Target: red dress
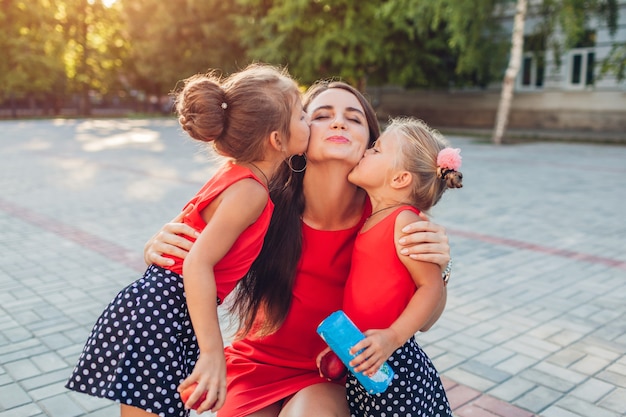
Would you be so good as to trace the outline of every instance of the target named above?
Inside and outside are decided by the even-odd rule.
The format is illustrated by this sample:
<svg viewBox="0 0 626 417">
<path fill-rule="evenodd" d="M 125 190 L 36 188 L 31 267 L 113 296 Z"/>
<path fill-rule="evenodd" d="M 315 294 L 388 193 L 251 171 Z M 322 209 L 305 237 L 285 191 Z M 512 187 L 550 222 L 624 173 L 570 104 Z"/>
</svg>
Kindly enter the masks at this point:
<svg viewBox="0 0 626 417">
<path fill-rule="evenodd" d="M 395 221 L 399 213 L 406 210 L 412 211 L 419 214 L 419 210 L 411 206 L 400 206 L 386 217 L 367 231 L 359 233 L 354 247 L 352 267 L 345 288 L 343 309 L 361 331 L 372 329 L 384 329 L 389 327 L 402 313 L 416 291 L 416 286 L 410 274 L 398 257 L 394 240 Z"/>
<path fill-rule="evenodd" d="M 149 266 L 143 276 L 120 291 L 98 319 L 86 344 L 66 387 L 72 390 L 134 406 L 163 417 L 188 416 L 176 388 L 192 372 L 199 354 L 199 349 L 187 307 L 183 279 L 180 274 L 183 260 L 175 257 L 175 265 L 169 269 L 153 265 Z M 237 282 L 246 272 L 260 251 L 265 233 L 269 224 L 274 205 L 269 197 L 265 208 L 257 220 L 242 232 L 228 252 L 215 266 L 215 278 L 218 296 L 222 299 L 233 289 Z M 196 208 L 183 220 L 200 232 L 206 225 L 200 214 L 201 210 L 232 184 L 245 178 L 252 178 L 263 184 L 249 169 L 228 162 L 206 184 L 191 201 Z"/>
<path fill-rule="evenodd" d="M 316 332 L 318 324 L 331 313 L 341 308 L 345 283 L 349 272 L 354 241 L 358 231 L 371 211 L 371 207 L 368 200 L 361 220 L 352 228 L 339 231 L 318 231 L 302 223 L 303 245 L 302 256 L 297 268 L 297 276 L 294 286 L 292 303 L 286 320 L 278 331 L 270 335 L 256 340 L 248 338 L 235 342 L 225 350 L 227 365 L 228 390 L 225 405 L 218 413 L 218 417 L 239 417 L 247 415 L 279 401 L 310 385 L 327 381 L 320 377 L 316 364 L 316 357 L 326 346 Z"/>
<path fill-rule="evenodd" d="M 242 232 L 226 255 L 215 265 L 214 270 L 218 300 L 222 301 L 235 287 L 240 279 L 246 274 L 250 266 L 261 250 L 262 243 L 269 224 L 274 207 L 273 203 L 269 198 L 266 206 L 257 220 Z M 199 232 L 203 230 L 206 224 L 200 213 L 228 187 L 236 182 L 246 178 L 253 178 L 267 188 L 263 182 L 253 174 L 251 170 L 227 161 L 184 207 L 194 204 L 193 210 L 184 217 L 183 222 Z M 174 265 L 165 268 L 182 275 L 183 265 L 183 259 L 169 256 L 175 261 Z M 194 241 L 196 240 L 185 236 L 189 240 Z"/>
<path fill-rule="evenodd" d="M 344 311 L 361 330 L 388 328 L 404 310 L 416 291 L 416 286 L 409 272 L 397 255 L 394 234 L 396 218 L 402 211 L 409 210 L 419 214 L 419 210 L 409 206 L 401 206 L 368 230 L 359 234 L 355 242 L 350 274 L 346 284 L 344 295 Z M 412 336 L 387 359 L 387 364 L 396 372 L 391 384 L 383 394 L 369 394 L 352 373 L 348 374 L 346 385 L 347 400 L 351 417 L 372 416 L 372 410 L 377 410 L 375 415 L 426 416 L 452 417 L 451 409 L 438 373 L 432 362 Z"/>
</svg>

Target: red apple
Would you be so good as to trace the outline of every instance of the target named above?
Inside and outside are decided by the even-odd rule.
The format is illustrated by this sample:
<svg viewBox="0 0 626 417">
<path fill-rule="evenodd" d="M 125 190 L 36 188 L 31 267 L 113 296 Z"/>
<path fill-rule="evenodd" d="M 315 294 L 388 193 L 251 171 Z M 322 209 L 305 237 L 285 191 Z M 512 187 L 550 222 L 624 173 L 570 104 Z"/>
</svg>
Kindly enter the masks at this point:
<svg viewBox="0 0 626 417">
<path fill-rule="evenodd" d="M 323 376 L 328 379 L 333 380 L 338 380 L 344 377 L 347 373 L 347 369 L 339 357 L 331 350 L 326 353 L 321 359 L 320 364 L 320 371 Z"/>
<path fill-rule="evenodd" d="M 183 390 L 181 394 L 181 399 L 183 403 L 187 402 L 189 398 L 195 390 L 198 384 L 199 383 L 195 383 Z M 199 408 L 202 403 L 206 398 L 207 394 L 206 390 L 191 408 L 195 410 Z"/>
</svg>

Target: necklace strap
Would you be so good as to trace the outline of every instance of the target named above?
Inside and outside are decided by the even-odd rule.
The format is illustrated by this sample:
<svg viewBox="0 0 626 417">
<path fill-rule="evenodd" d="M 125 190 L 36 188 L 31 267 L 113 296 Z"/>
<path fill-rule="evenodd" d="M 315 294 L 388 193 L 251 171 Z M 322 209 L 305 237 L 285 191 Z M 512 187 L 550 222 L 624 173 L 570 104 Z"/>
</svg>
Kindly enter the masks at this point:
<svg viewBox="0 0 626 417">
<path fill-rule="evenodd" d="M 250 162 L 250 166 L 251 165 L 257 170 L 258 170 L 265 180 L 266 181 L 266 185 L 269 189 L 269 180 L 267 176 L 264 173 L 257 165 L 252 162 Z"/>
<path fill-rule="evenodd" d="M 405 203 L 399 203 L 401 204 L 397 204 L 386 207 L 383 208 L 375 211 L 369 215 L 367 219 L 368 219 L 379 213 L 392 208 L 396 208 L 405 205 Z"/>
</svg>

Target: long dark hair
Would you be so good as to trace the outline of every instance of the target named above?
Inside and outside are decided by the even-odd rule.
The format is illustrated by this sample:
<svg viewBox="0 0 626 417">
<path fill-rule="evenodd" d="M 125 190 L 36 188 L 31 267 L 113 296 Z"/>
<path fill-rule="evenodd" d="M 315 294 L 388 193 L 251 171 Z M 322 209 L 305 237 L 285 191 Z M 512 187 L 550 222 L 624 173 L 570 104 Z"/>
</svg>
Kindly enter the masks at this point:
<svg viewBox="0 0 626 417">
<path fill-rule="evenodd" d="M 270 187 L 270 196 L 275 205 L 274 211 L 262 249 L 246 276 L 240 281 L 231 309 L 239 319 L 239 328 L 238 337 L 243 337 L 251 332 L 256 336 L 267 335 L 277 330 L 285 320 L 290 308 L 297 266 L 302 252 L 302 229 L 301 218 L 305 205 L 303 190 L 304 172 L 294 172 L 287 163 L 283 163 L 273 178 Z M 303 103 L 305 111 L 313 99 L 321 93 L 330 89 L 340 89 L 350 92 L 357 98 L 364 110 L 369 129 L 369 147 L 380 136 L 380 127 L 374 109 L 364 95 L 350 85 L 340 81 L 323 80 L 316 83 L 310 87 L 304 96 Z M 255 323 L 259 311 L 263 311 L 263 319 Z M 290 161 L 295 165 L 297 161 Z"/>
</svg>

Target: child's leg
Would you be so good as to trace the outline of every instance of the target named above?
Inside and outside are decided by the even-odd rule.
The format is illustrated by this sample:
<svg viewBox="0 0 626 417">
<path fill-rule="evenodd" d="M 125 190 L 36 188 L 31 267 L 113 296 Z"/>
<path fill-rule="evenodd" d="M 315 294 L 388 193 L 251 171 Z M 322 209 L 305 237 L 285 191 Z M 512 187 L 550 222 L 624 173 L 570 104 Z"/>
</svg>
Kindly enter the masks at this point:
<svg viewBox="0 0 626 417">
<path fill-rule="evenodd" d="M 129 406 L 121 403 L 121 408 L 120 413 L 121 417 L 158 417 L 158 415 L 154 414 L 133 406 Z"/>
</svg>

